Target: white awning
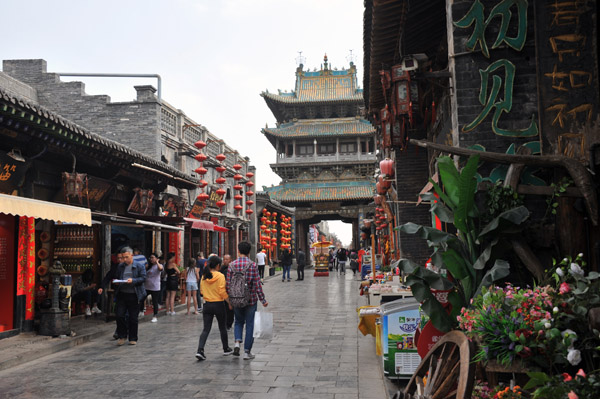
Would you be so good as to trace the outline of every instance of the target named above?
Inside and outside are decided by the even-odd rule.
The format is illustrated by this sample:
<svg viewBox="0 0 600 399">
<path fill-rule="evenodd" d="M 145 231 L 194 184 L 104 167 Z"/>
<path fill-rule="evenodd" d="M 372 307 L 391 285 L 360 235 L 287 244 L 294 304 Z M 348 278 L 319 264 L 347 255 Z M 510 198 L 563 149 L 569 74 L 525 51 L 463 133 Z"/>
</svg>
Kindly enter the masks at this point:
<svg viewBox="0 0 600 399">
<path fill-rule="evenodd" d="M 167 230 L 179 231 L 183 231 L 185 227 L 182 227 L 153 222 L 142 220 L 137 219 L 135 222 L 137 224 L 155 227 L 161 228 Z"/>
<path fill-rule="evenodd" d="M 91 211 L 87 208 L 83 208 L 51 202 L 38 200 L 22 197 L 0 194 L 0 213 L 8 214 L 16 216 L 24 216 L 55 221 L 63 223 L 71 223 L 89 226 L 92 226 Z"/>
</svg>

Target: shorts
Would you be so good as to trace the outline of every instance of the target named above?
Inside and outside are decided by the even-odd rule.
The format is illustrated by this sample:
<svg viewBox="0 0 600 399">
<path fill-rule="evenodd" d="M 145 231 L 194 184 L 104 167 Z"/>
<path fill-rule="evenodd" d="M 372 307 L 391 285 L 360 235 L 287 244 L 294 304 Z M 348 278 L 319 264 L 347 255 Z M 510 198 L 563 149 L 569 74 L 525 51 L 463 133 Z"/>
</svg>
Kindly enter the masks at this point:
<svg viewBox="0 0 600 399">
<path fill-rule="evenodd" d="M 198 290 L 198 286 L 197 282 L 186 282 L 186 291 L 196 291 Z"/>
</svg>

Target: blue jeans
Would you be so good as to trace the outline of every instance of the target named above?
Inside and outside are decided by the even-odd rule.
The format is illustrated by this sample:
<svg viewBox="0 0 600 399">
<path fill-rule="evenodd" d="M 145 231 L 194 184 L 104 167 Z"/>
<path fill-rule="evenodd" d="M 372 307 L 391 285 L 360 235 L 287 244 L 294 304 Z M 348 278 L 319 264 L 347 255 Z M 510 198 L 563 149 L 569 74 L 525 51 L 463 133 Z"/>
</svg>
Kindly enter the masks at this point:
<svg viewBox="0 0 600 399">
<path fill-rule="evenodd" d="M 253 342 L 254 319 L 257 308 L 257 304 L 253 304 L 242 308 L 234 308 L 235 321 L 234 324 L 234 337 L 236 342 L 241 342 L 244 325 L 246 323 L 246 330 L 244 342 L 244 348 L 245 352 L 250 352 L 252 348 Z"/>
<path fill-rule="evenodd" d="M 290 274 L 291 269 L 291 265 L 283 265 L 283 274 L 282 278 L 283 280 L 286 279 L 286 272 L 287 274 L 287 278 L 288 280 L 291 279 Z"/>
</svg>

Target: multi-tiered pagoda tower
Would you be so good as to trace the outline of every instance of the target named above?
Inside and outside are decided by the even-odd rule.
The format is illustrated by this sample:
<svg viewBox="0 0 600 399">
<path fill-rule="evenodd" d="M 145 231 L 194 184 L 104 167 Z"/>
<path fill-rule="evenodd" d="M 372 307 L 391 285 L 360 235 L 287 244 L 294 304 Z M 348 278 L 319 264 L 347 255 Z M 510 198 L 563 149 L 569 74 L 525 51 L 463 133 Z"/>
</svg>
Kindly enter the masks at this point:
<svg viewBox="0 0 600 399">
<path fill-rule="evenodd" d="M 356 67 L 351 61 L 349 69 L 330 69 L 326 54 L 320 70 L 304 70 L 301 63 L 296 71 L 296 83 L 294 91 L 275 94 L 267 92 L 260 93 L 278 121 L 275 127 L 265 127 L 262 131 L 277 151 L 277 160 L 270 167 L 283 179 L 279 186 L 267 188 L 270 197 L 286 206 L 296 208 L 295 250 L 308 247 L 307 236 L 309 225 L 324 220 L 340 220 L 353 223 L 353 245 L 359 247 L 358 223 L 366 214 L 373 197 L 373 177 L 375 169 L 375 130 L 371 123 L 362 117 L 363 96 L 362 89 L 357 88 Z"/>
</svg>

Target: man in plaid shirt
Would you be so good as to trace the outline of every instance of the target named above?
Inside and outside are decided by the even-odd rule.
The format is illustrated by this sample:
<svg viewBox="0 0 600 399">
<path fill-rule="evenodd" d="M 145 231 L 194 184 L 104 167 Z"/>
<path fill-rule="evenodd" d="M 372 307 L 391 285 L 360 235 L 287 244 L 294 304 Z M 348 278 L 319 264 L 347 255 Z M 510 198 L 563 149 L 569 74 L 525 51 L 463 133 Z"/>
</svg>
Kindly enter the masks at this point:
<svg viewBox="0 0 600 399">
<path fill-rule="evenodd" d="M 249 360 L 255 357 L 251 352 L 253 341 L 254 320 L 258 301 L 259 299 L 264 307 L 268 307 L 268 303 L 265 299 L 257 267 L 255 263 L 248 258 L 251 249 L 251 245 L 248 241 L 243 241 L 238 244 L 239 257 L 229 265 L 226 280 L 226 288 L 229 293 L 230 281 L 234 273 L 238 271 L 242 272 L 246 270 L 245 274 L 247 283 L 250 291 L 250 300 L 248 306 L 241 308 L 234 308 L 235 319 L 234 330 L 235 345 L 233 356 L 240 356 L 240 346 L 244 325 L 246 323 L 246 330 L 244 344 L 244 359 Z"/>
</svg>

